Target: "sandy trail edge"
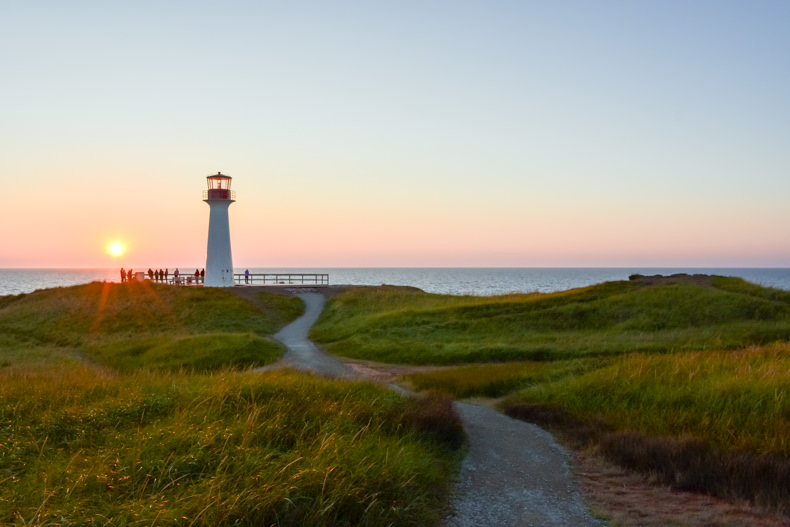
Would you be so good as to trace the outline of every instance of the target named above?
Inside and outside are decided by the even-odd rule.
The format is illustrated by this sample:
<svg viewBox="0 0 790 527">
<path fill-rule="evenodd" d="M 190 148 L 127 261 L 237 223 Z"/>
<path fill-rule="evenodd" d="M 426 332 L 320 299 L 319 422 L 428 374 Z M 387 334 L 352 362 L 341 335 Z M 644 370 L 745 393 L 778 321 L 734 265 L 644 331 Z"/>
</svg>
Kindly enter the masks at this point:
<svg viewBox="0 0 790 527">
<path fill-rule="evenodd" d="M 500 526 L 596 526 L 603 525 L 591 516 L 568 467 L 569 455 L 550 434 L 536 426 L 509 418 L 491 409 L 457 402 L 456 407 L 462 419 L 469 438 L 469 450 L 455 483 L 451 500 L 451 514 L 445 521 L 445 527 Z M 319 316 L 325 304 L 325 297 L 319 293 L 296 293 L 306 304 L 305 314 L 273 336 L 287 346 L 288 350 L 280 362 L 255 370 L 262 371 L 287 367 L 333 377 L 364 378 L 360 373 L 320 351 L 308 338 L 309 329 Z"/>
</svg>

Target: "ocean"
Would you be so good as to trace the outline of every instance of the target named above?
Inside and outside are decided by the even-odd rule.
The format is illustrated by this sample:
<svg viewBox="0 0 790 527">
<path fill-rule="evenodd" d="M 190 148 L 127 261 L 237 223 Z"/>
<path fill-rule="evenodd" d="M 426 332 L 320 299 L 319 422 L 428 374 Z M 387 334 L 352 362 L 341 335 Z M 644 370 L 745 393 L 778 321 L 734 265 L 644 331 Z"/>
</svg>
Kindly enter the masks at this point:
<svg viewBox="0 0 790 527">
<path fill-rule="evenodd" d="M 329 273 L 330 285 L 405 285 L 419 288 L 427 292 L 444 294 L 488 296 L 518 292 L 555 292 L 610 281 L 627 280 L 629 275 L 637 273 L 645 275 L 685 273 L 736 276 L 757 284 L 786 290 L 790 290 L 790 269 L 778 268 L 633 268 L 287 268 L 249 268 L 250 273 Z M 116 282 L 120 280 L 118 269 L 0 269 L 0 296 L 27 293 L 40 289 L 69 286 L 97 281 L 109 281 Z M 182 273 L 195 272 L 191 267 L 181 267 Z M 235 268 L 234 273 L 243 273 L 245 268 Z"/>
</svg>

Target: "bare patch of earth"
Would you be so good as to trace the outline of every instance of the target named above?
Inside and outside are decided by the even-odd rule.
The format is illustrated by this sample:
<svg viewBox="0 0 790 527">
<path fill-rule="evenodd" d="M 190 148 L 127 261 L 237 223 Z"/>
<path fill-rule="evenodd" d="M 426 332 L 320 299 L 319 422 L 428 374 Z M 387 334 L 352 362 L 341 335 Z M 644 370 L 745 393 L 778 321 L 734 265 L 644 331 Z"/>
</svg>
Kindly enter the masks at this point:
<svg viewBox="0 0 790 527">
<path fill-rule="evenodd" d="M 397 383 L 403 387 L 411 389 L 404 376 L 414 373 L 429 372 L 453 368 L 453 366 L 421 366 L 390 364 L 381 363 L 365 360 L 350 359 L 342 357 L 334 357 L 338 360 L 350 367 L 356 372 L 374 381 L 388 384 Z"/>
<path fill-rule="evenodd" d="M 610 464 L 601 458 L 587 453 L 573 452 L 575 473 L 590 508 L 598 515 L 608 520 L 613 527 L 665 527 L 669 526 L 700 527 L 790 527 L 790 521 L 787 517 L 745 504 L 732 503 L 709 496 L 690 492 L 677 491 L 665 486 L 653 484 L 643 477 Z"/>
</svg>

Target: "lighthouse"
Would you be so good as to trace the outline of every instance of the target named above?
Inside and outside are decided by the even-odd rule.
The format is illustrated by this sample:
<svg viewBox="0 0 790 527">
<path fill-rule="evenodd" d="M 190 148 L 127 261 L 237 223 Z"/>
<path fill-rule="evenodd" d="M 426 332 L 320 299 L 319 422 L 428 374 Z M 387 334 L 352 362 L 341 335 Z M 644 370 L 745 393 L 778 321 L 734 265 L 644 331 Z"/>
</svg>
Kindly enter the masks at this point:
<svg viewBox="0 0 790 527">
<path fill-rule="evenodd" d="M 204 285 L 210 287 L 228 287 L 234 285 L 228 211 L 230 206 L 235 200 L 235 191 L 230 190 L 232 177 L 218 173 L 207 177 L 208 189 L 203 192 L 203 200 L 210 206 L 210 211 L 207 250 Z"/>
</svg>

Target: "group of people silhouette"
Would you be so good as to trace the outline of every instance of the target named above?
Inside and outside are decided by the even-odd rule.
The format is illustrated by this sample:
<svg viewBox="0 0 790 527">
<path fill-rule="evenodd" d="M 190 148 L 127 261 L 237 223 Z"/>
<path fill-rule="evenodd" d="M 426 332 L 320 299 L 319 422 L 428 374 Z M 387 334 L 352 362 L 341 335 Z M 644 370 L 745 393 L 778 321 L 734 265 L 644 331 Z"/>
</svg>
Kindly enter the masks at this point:
<svg viewBox="0 0 790 527">
<path fill-rule="evenodd" d="M 204 281 L 205 275 L 205 269 L 200 270 L 196 269 L 194 274 L 193 277 L 192 277 L 195 283 L 201 283 Z"/>
<path fill-rule="evenodd" d="M 161 270 L 163 269 L 155 270 L 149 268 L 147 272 L 149 279 L 158 282 L 167 282 L 169 275 L 169 269 Z M 133 281 L 135 274 L 132 269 L 126 270 L 121 267 L 120 272 L 121 282 Z M 178 268 L 172 276 L 178 276 Z"/>
<path fill-rule="evenodd" d="M 163 269 L 156 270 L 149 268 L 146 274 L 150 280 L 157 282 L 161 282 L 165 283 L 171 280 L 170 277 L 169 269 Z M 187 283 L 203 283 L 205 276 L 205 269 L 200 270 L 196 269 L 193 275 L 186 275 Z M 120 271 L 121 281 L 123 283 L 134 280 L 135 274 L 132 269 L 127 270 L 121 267 Z M 182 283 L 180 271 L 176 268 L 172 275 L 172 282 L 178 285 Z"/>
<path fill-rule="evenodd" d="M 170 278 L 169 269 L 164 269 L 154 270 L 149 268 L 146 274 L 150 280 L 157 282 L 168 282 Z M 134 271 L 131 269 L 127 270 L 120 268 L 121 283 L 134 280 L 135 275 Z M 195 283 L 201 283 L 204 281 L 205 273 L 205 269 L 201 270 L 196 269 L 194 275 L 189 277 L 190 283 L 193 279 Z M 172 275 L 174 283 L 180 283 L 179 279 L 180 273 L 178 269 L 176 268 Z"/>
</svg>

